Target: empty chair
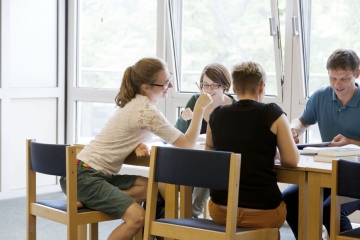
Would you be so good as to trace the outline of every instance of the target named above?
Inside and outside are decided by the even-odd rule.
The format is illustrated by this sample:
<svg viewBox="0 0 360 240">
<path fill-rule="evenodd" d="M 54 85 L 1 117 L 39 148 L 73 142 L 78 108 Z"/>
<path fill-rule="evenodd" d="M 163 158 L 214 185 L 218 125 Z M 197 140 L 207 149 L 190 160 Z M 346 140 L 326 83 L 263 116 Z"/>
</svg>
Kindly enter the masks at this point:
<svg viewBox="0 0 360 240">
<path fill-rule="evenodd" d="M 360 179 L 359 175 L 360 171 L 360 163 L 352 161 L 339 159 L 341 160 L 332 160 L 332 174 L 331 207 L 330 232 L 330 239 L 360 239 L 360 228 L 358 228 L 340 233 L 340 212 L 341 204 L 344 203 L 360 199 Z"/>
</svg>

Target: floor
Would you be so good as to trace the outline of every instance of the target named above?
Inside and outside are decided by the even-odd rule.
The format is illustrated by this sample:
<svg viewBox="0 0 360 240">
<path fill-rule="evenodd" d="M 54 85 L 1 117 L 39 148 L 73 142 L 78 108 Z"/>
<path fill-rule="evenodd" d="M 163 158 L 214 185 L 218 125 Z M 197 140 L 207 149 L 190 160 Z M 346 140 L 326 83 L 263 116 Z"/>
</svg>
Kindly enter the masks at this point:
<svg viewBox="0 0 360 240">
<path fill-rule="evenodd" d="M 25 198 L 19 198 L 15 199 L 5 200 L 0 201 L 0 211 L 1 215 L 0 228 L 0 239 L 18 240 L 22 240 L 26 239 L 26 203 Z M 37 240 L 62 240 L 66 239 L 66 228 L 64 225 L 60 224 L 40 218 L 38 218 L 37 223 L 38 224 L 37 231 Z M 121 224 L 121 220 L 116 220 L 114 221 L 105 222 L 99 224 L 99 240 L 106 240 L 108 236 L 114 228 Z M 281 239 L 286 240 L 293 240 L 295 239 L 289 227 L 285 225 L 280 229 Z M 40 196 L 43 199 L 50 199 L 63 198 L 64 194 L 60 192 Z"/>
</svg>

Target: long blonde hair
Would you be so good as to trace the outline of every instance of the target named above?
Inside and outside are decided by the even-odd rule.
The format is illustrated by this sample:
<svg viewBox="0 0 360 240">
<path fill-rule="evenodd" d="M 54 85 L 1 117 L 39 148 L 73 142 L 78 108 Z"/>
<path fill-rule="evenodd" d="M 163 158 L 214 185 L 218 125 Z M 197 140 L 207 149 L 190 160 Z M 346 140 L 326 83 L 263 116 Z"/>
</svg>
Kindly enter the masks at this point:
<svg viewBox="0 0 360 240">
<path fill-rule="evenodd" d="M 125 70 L 120 89 L 116 97 L 115 96 L 115 101 L 116 105 L 122 108 L 123 107 L 134 98 L 135 98 L 136 94 L 141 94 L 141 86 L 144 84 L 151 84 L 156 82 L 158 73 L 162 71 L 167 69 L 167 65 L 162 59 L 158 58 L 142 58 L 134 65 L 129 67 Z"/>
</svg>

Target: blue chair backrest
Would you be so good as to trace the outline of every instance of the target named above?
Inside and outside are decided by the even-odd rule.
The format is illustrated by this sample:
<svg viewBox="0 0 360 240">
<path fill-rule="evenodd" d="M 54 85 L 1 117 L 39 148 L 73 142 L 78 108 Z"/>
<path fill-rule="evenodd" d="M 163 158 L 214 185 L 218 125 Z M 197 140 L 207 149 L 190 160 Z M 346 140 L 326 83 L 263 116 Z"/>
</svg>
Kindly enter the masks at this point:
<svg viewBox="0 0 360 240">
<path fill-rule="evenodd" d="M 343 160 L 341 159 L 339 160 L 338 161 L 338 193 L 336 193 L 340 196 L 343 196 L 360 199 L 360 162 L 356 162 L 347 160 Z"/>
<path fill-rule="evenodd" d="M 35 141 L 30 141 L 31 165 L 31 169 L 37 172 L 51 175 L 62 176 L 66 176 L 66 147 L 70 145 L 58 144 L 50 144 L 38 143 Z"/>
<path fill-rule="evenodd" d="M 212 151 L 185 149 L 166 147 L 158 147 L 157 150 L 155 177 L 155 181 L 179 185 L 193 186 L 206 188 L 210 188 L 222 190 L 228 190 L 228 183 L 231 152 Z"/>
</svg>

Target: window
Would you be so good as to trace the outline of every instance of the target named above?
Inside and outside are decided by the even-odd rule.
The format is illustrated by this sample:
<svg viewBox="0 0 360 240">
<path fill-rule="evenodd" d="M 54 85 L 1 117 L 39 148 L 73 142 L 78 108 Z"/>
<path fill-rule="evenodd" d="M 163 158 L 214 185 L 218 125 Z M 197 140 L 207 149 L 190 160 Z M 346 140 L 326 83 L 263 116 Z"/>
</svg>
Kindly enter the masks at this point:
<svg viewBox="0 0 360 240">
<path fill-rule="evenodd" d="M 305 77 L 305 98 L 309 97 L 314 92 L 318 89 L 329 85 L 329 80 L 326 65 L 327 60 L 333 51 L 339 48 L 351 49 L 360 54 L 360 43 L 358 39 L 360 38 L 360 32 L 354 30 L 359 28 L 360 25 L 357 10 L 360 6 L 360 1 L 352 0 L 348 1 L 332 0 L 327 1 L 315 0 L 307 0 L 305 1 L 300 1 L 303 14 L 303 35 L 304 55 Z M 309 127 L 307 137 L 307 141 L 312 142 L 320 142 L 321 139 L 317 125 Z"/>
<path fill-rule="evenodd" d="M 281 42 L 278 38 L 279 34 L 278 14 L 271 13 L 279 11 L 271 8 L 272 4 L 277 4 L 277 1 L 227 0 L 221 0 L 215 1 L 203 0 L 195 1 L 183 0 L 181 5 L 175 0 L 173 6 L 177 7 L 181 6 L 181 13 L 178 11 L 173 14 L 173 26 L 177 27 L 174 31 L 177 56 L 177 70 L 179 74 L 178 84 L 180 92 L 196 92 L 198 91 L 194 83 L 199 81 L 200 76 L 203 69 L 206 65 L 212 62 L 218 62 L 225 65 L 230 71 L 234 64 L 242 61 L 251 60 L 259 62 L 265 69 L 267 73 L 267 95 L 277 96 L 281 94 L 280 89 L 280 84 L 282 77 Z M 269 23 L 269 17 L 273 17 L 273 32 L 270 36 Z M 284 14 L 283 10 L 279 14 Z"/>
<path fill-rule="evenodd" d="M 107 121 L 116 109 L 115 103 L 109 103 L 89 102 L 77 101 L 77 119 L 76 124 L 78 132 L 77 133 L 77 142 L 84 143 L 88 143 L 96 135 L 97 135 L 104 126 Z"/>
<path fill-rule="evenodd" d="M 309 96 L 319 88 L 329 85 L 329 81 L 326 66 L 327 59 L 333 51 L 339 48 L 351 49 L 360 54 L 360 44 L 359 40 L 360 36 L 360 32 L 356 31 L 360 26 L 360 24 L 357 10 L 360 6 L 360 1 L 352 0 L 348 1 L 334 0 L 325 1 L 317 0 L 308 0 L 304 2 L 304 12 L 311 12 L 311 15 L 304 15 L 305 33 L 307 37 L 304 42 L 305 50 L 307 54 L 305 59 L 307 68 L 306 70 L 309 74 L 306 79 L 308 82 L 307 96 Z M 311 6 L 311 10 L 307 9 Z"/>
<path fill-rule="evenodd" d="M 78 19 L 79 23 L 78 36 L 78 74 L 78 87 L 93 88 L 119 88 L 124 71 L 142 57 L 152 56 L 156 56 L 156 40 L 157 0 L 137 0 L 129 1 L 109 0 L 105 1 L 101 0 L 79 0 Z"/>
</svg>

